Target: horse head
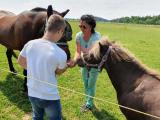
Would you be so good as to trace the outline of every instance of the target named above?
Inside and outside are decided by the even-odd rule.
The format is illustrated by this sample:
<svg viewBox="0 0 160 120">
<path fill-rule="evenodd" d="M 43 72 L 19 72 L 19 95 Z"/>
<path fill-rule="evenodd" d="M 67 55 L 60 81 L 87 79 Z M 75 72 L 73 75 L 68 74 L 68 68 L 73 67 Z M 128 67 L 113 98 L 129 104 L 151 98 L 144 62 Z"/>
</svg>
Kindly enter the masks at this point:
<svg viewBox="0 0 160 120">
<path fill-rule="evenodd" d="M 67 42 L 72 40 L 72 30 L 71 26 L 67 20 L 65 20 L 66 24 L 66 29 L 65 27 L 64 35 L 56 44 L 62 49 L 66 52 L 67 56 L 67 60 L 71 59 L 70 58 L 70 52 L 69 47 L 67 43 Z M 45 19 L 44 18 L 44 22 L 43 25 L 38 33 L 41 37 L 42 36 L 45 30 L 45 26 L 48 19 L 52 14 L 57 14 L 63 17 L 69 12 L 68 8 L 66 11 L 60 13 L 60 12 L 53 10 L 52 5 L 49 5 L 47 9 L 39 7 L 37 7 L 31 10 L 31 11 L 36 12 L 47 12 L 47 15 Z"/>
<path fill-rule="evenodd" d="M 64 35 L 57 43 L 57 45 L 65 51 L 67 55 L 67 60 L 71 59 L 70 58 L 70 52 L 69 47 L 67 43 L 68 41 L 72 40 L 72 29 L 70 24 L 65 20 L 66 24 L 66 29 L 65 27 Z M 69 9 L 68 9 L 65 11 L 61 13 L 58 12 L 53 10 L 52 5 L 49 5 L 47 9 L 47 19 L 53 14 L 58 14 L 63 17 L 69 12 Z"/>
<path fill-rule="evenodd" d="M 111 46 L 113 45 L 106 39 L 102 39 L 98 41 L 93 45 L 93 46 L 91 50 L 87 53 L 82 54 L 80 59 L 79 59 L 76 61 L 78 65 L 82 67 L 85 66 L 89 68 L 98 68 L 100 72 L 103 68 L 105 63 L 106 63 L 112 48 Z"/>
</svg>

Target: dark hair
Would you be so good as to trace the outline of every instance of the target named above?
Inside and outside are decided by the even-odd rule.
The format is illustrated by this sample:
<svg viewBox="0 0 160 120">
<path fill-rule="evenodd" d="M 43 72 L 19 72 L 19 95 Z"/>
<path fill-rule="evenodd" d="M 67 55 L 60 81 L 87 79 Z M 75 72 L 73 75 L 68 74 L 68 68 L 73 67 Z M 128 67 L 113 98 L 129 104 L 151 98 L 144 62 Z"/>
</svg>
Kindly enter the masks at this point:
<svg viewBox="0 0 160 120">
<path fill-rule="evenodd" d="M 64 29 L 66 26 L 65 20 L 59 15 L 55 14 L 53 15 L 51 15 L 48 20 L 46 26 L 45 30 L 51 32 L 56 32 L 60 30 L 60 29 Z"/>
<path fill-rule="evenodd" d="M 85 21 L 91 28 L 91 33 L 95 33 L 96 21 L 93 15 L 91 15 L 85 14 L 87 15 L 82 15 L 80 19 L 83 21 Z"/>
</svg>

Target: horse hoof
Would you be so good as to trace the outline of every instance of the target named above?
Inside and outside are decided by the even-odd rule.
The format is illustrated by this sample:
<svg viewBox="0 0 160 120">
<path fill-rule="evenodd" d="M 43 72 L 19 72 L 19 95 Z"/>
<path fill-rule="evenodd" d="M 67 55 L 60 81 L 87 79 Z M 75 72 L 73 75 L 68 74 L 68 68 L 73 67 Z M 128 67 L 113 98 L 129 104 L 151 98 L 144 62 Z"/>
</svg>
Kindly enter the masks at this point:
<svg viewBox="0 0 160 120">
<path fill-rule="evenodd" d="M 13 70 L 10 72 L 17 73 L 17 71 L 15 70 Z"/>
<path fill-rule="evenodd" d="M 25 89 L 23 90 L 22 91 L 25 96 L 28 96 L 28 90 Z"/>
<path fill-rule="evenodd" d="M 23 93 L 25 94 L 23 95 L 28 96 L 28 92 L 27 91 Z"/>
<path fill-rule="evenodd" d="M 11 70 L 12 74 L 16 75 L 17 73 L 17 71 L 15 70 Z"/>
</svg>

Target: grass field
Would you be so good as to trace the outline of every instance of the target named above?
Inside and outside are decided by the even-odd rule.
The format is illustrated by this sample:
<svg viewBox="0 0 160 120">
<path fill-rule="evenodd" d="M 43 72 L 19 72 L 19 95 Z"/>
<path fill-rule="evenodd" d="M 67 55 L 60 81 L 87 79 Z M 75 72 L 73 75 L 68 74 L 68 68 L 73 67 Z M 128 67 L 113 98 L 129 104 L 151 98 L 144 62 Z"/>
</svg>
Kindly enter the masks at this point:
<svg viewBox="0 0 160 120">
<path fill-rule="evenodd" d="M 160 72 L 160 26 L 155 26 L 133 25 L 124 24 L 104 23 L 97 23 L 97 30 L 104 36 L 109 36 L 110 39 L 115 41 L 119 43 L 126 48 L 132 53 L 141 61 L 149 67 L 154 69 Z M 22 91 L 23 77 L 16 76 L 11 74 L 7 72 L 1 71 L 1 69 L 8 69 L 7 58 L 6 60 L 5 51 L 6 49 L 2 46 L 0 46 L 0 120 L 26 120 L 31 119 L 31 107 L 29 102 L 26 96 L 24 96 Z M 117 106 L 114 106 L 105 102 L 100 101 L 96 100 L 95 103 L 97 109 L 93 113 L 91 112 L 85 113 L 81 113 L 79 108 L 81 104 L 83 104 L 84 100 L 84 96 L 77 94 L 71 92 L 63 89 L 59 89 L 60 91 L 63 113 L 64 119 L 69 120 L 125 120 L 125 118 Z M 58 77 L 59 85 L 60 86 L 83 93 L 83 84 L 81 79 L 80 70 L 77 66 L 75 68 L 67 70 L 63 75 Z M 99 77 L 97 82 L 97 86 L 96 97 L 112 102 L 117 103 L 115 90 L 114 90 L 106 72 L 103 70 Z M 69 43 L 72 55 L 74 55 L 75 47 L 75 35 L 79 30 L 78 26 L 78 22 L 70 22 L 72 26 L 73 30 L 73 40 Z M 19 73 L 22 74 L 22 70 L 19 65 L 18 66 L 14 58 L 14 64 Z"/>
</svg>

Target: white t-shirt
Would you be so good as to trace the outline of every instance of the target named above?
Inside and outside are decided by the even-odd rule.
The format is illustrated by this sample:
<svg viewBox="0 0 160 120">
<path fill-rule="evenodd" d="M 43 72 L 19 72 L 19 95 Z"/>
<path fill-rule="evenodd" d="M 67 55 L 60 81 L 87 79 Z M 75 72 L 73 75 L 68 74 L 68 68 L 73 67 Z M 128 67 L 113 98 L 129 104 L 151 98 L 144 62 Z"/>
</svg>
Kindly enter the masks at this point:
<svg viewBox="0 0 160 120">
<path fill-rule="evenodd" d="M 20 55 L 26 58 L 27 62 L 27 77 L 29 77 L 27 80 L 28 91 L 28 95 L 32 97 L 34 97 L 47 100 L 56 100 L 60 99 L 59 93 L 57 87 L 57 81 L 55 73 L 55 71 L 57 68 L 62 69 L 66 67 L 66 63 L 67 57 L 65 52 L 54 43 L 51 42 L 46 40 L 40 39 L 36 39 L 38 40 L 33 40 L 28 42 L 24 47 L 20 53 Z M 56 85 L 54 86 L 40 82 L 41 81 L 43 81 L 52 84 Z M 39 80 L 41 80 L 40 81 L 36 81 Z"/>
</svg>

